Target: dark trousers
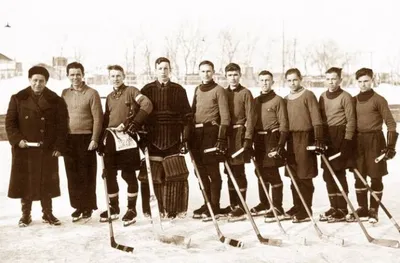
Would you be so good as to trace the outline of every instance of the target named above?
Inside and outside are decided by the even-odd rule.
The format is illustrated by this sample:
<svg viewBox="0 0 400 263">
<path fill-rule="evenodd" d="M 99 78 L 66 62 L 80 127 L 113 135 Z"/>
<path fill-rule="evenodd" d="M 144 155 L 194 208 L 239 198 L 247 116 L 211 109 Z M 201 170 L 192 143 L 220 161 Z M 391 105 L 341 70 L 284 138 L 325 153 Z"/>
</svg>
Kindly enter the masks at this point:
<svg viewBox="0 0 400 263">
<path fill-rule="evenodd" d="M 82 209 L 80 210 L 90 209 L 94 210 L 97 209 L 96 192 L 96 178 L 97 168 L 96 151 L 88 151 L 88 147 L 90 143 L 92 135 L 90 134 L 71 134 L 68 136 L 67 153 L 64 157 L 64 161 L 65 165 L 68 182 L 68 187 L 71 206 L 76 209 Z"/>
</svg>

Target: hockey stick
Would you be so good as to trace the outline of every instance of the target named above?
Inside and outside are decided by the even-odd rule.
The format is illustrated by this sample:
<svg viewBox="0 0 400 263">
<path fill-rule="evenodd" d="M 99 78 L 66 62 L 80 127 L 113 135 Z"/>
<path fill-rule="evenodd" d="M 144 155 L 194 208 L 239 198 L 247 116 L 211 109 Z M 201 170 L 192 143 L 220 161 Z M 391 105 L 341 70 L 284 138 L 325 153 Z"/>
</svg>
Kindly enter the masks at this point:
<svg viewBox="0 0 400 263">
<path fill-rule="evenodd" d="M 286 164 L 285 167 L 291 179 L 292 184 L 293 184 L 304 207 L 307 213 L 311 220 L 311 224 L 312 224 L 320 239 L 327 241 L 332 241 L 334 244 L 342 246 L 344 245 L 344 240 L 333 236 L 324 234 L 318 226 L 312 215 L 310 210 L 307 205 L 301 192 L 297 183 L 294 178 L 292 171 L 288 164 Z"/>
<path fill-rule="evenodd" d="M 377 239 L 370 236 L 362 223 L 351 202 L 346 194 L 343 189 L 343 188 L 334 172 L 329 162 L 324 154 L 320 154 L 323 161 L 329 170 L 333 178 L 343 197 L 344 197 L 352 212 L 355 216 L 357 221 L 361 228 L 368 241 L 368 242 L 383 246 L 395 248 L 399 248 L 400 247 L 400 243 L 396 240 L 382 239 Z"/>
<path fill-rule="evenodd" d="M 259 241 L 263 244 L 275 246 L 280 246 L 282 242 L 282 240 L 278 239 L 266 238 L 262 236 L 261 235 L 257 226 L 256 225 L 247 205 L 243 197 L 239 187 L 234 177 L 230 167 L 227 161 L 225 159 L 224 164 L 226 169 L 228 173 L 228 175 L 232 182 L 240 200 L 246 212 L 248 218 L 251 223 Z"/>
<path fill-rule="evenodd" d="M 371 193 L 371 194 L 377 202 L 382 208 L 390 220 L 399 232 L 400 232 L 400 227 L 396 221 L 387 209 L 383 204 L 378 197 L 371 188 L 363 177 L 358 170 L 359 169 L 353 168 L 354 171 L 358 177 L 363 183 L 366 187 Z"/>
<path fill-rule="evenodd" d="M 161 219 L 158 202 L 157 198 L 155 194 L 153 182 L 149 155 L 147 146 L 144 151 L 148 180 L 150 196 L 150 205 L 152 224 L 154 233 L 160 241 L 168 244 L 172 243 L 176 245 L 183 245 L 188 248 L 191 240 L 190 237 L 186 238 L 187 237 L 177 235 L 173 235 L 169 236 L 165 234 L 162 228 Z"/>
<path fill-rule="evenodd" d="M 104 157 L 100 156 L 101 161 L 102 165 L 102 174 L 104 185 L 106 201 L 108 217 L 109 229 L 110 241 L 111 247 L 130 253 L 133 253 L 134 248 L 116 243 L 113 230 L 109 201 L 107 185 L 106 177 L 107 175 L 106 174 L 104 162 Z"/>
<path fill-rule="evenodd" d="M 204 185 L 201 178 L 196 164 L 192 153 L 193 152 L 189 151 L 190 157 L 195 170 L 195 174 L 199 182 L 202 194 L 206 203 L 207 207 L 209 211 L 214 225 L 218 235 L 219 239 L 222 243 L 227 244 L 234 247 L 242 248 L 245 244 L 241 241 L 225 237 L 221 231 L 215 218 L 215 216 L 208 198 L 205 191 Z"/>
<path fill-rule="evenodd" d="M 291 236 L 285 231 L 279 219 L 271 198 L 268 191 L 266 186 L 261 176 L 261 172 L 260 172 L 258 164 L 253 155 L 251 158 L 251 160 L 252 160 L 256 170 L 256 173 L 255 173 L 258 179 L 262 186 L 264 192 L 267 198 L 277 223 L 281 231 L 289 240 L 292 239 L 296 239 L 296 243 L 297 242 L 301 244 L 306 245 L 306 238 L 302 237 L 298 238 L 298 239 Z"/>
<path fill-rule="evenodd" d="M 375 158 L 375 163 L 379 163 L 382 159 L 383 160 L 386 154 L 381 154 L 381 155 Z"/>
</svg>

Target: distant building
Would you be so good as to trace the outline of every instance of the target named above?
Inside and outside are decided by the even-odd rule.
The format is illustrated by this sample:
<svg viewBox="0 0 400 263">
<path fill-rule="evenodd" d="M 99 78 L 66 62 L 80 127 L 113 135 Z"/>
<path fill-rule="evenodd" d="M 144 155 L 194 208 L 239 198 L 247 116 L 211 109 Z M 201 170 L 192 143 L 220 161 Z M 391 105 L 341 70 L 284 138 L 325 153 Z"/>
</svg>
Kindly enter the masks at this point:
<svg viewBox="0 0 400 263">
<path fill-rule="evenodd" d="M 17 76 L 21 76 L 22 74 L 22 63 L 18 62 L 15 61 L 0 53 L 0 79 L 4 79 L 11 78 Z"/>
<path fill-rule="evenodd" d="M 62 78 L 66 76 L 65 69 L 63 72 L 59 72 L 61 71 L 50 65 L 43 63 L 38 63 L 40 64 L 36 64 L 36 66 L 41 66 L 45 68 L 49 71 L 50 77 L 50 78 L 55 79 L 61 80 Z"/>
</svg>

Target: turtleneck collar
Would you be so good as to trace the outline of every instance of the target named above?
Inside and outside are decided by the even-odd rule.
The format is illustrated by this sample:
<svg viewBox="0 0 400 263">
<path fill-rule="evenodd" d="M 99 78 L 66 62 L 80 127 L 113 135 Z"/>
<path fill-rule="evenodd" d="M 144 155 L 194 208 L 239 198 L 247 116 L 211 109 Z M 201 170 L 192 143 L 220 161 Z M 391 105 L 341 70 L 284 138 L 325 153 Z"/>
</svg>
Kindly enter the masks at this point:
<svg viewBox="0 0 400 263">
<path fill-rule="evenodd" d="M 357 96 L 358 101 L 363 102 L 369 100 L 374 94 L 374 90 L 372 89 L 369 90 L 364 92 L 360 92 Z"/>
<path fill-rule="evenodd" d="M 329 89 L 327 90 L 326 95 L 328 99 L 333 99 L 339 96 L 343 91 L 340 86 L 337 90 L 333 91 L 334 92 L 329 91 Z"/>
<path fill-rule="evenodd" d="M 261 92 L 260 97 L 259 95 L 258 100 L 262 103 L 264 103 L 272 99 L 276 96 L 276 93 L 272 90 L 268 91 L 270 92 L 265 93 Z"/>
<path fill-rule="evenodd" d="M 211 82 L 199 84 L 201 85 L 199 87 L 201 91 L 205 92 L 210 90 L 217 86 L 217 82 L 216 84 L 214 80 L 209 81 Z"/>
<path fill-rule="evenodd" d="M 300 87 L 299 89 L 295 91 L 291 90 L 290 91 L 291 94 L 296 94 L 302 92 L 304 89 L 304 87 Z"/>
<path fill-rule="evenodd" d="M 241 84 L 237 84 L 239 85 L 234 89 L 233 89 L 229 86 L 228 85 L 228 90 L 234 92 L 238 92 L 243 89 L 243 85 L 242 87 Z"/>
</svg>

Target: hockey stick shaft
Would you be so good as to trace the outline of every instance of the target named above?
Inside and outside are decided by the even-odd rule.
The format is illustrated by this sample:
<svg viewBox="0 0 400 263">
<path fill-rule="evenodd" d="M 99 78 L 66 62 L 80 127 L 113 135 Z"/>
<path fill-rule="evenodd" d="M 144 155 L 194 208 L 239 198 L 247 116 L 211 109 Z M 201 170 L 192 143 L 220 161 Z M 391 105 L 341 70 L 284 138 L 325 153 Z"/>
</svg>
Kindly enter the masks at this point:
<svg viewBox="0 0 400 263">
<path fill-rule="evenodd" d="M 101 160 L 103 175 L 104 188 L 105 192 L 106 201 L 108 217 L 109 228 L 110 242 L 110 243 L 112 247 L 126 252 L 131 253 L 133 252 L 134 248 L 116 243 L 114 235 L 110 209 L 108 193 L 107 182 L 106 176 L 107 176 L 105 169 L 104 161 L 104 157 L 102 155 L 100 158 Z"/>
<path fill-rule="evenodd" d="M 226 159 L 224 163 L 224 164 L 233 185 L 241 202 L 249 220 L 258 238 L 261 243 L 270 245 L 279 246 L 281 245 L 281 240 L 277 239 L 266 238 L 262 237 L 257 226 L 254 221 L 254 220 L 245 201 L 238 185 L 230 167 Z"/>
<path fill-rule="evenodd" d="M 363 183 L 377 202 L 382 208 L 390 220 L 399 232 L 400 232 L 400 227 L 396 221 L 391 214 L 383 204 L 381 201 L 371 188 L 358 170 L 359 169 L 354 168 L 353 170 L 358 177 Z"/>
<path fill-rule="evenodd" d="M 210 202 L 205 191 L 205 188 L 203 183 L 197 166 L 193 155 L 191 151 L 189 151 L 189 153 L 193 166 L 195 170 L 195 174 L 198 180 L 204 200 L 205 200 L 206 204 L 211 216 L 214 225 L 217 232 L 219 238 L 222 243 L 226 243 L 230 245 L 230 246 L 242 248 L 244 244 L 243 242 L 238 240 L 227 238 L 224 236 L 219 227 L 217 222 Z"/>
<path fill-rule="evenodd" d="M 355 216 L 357 221 L 361 228 L 368 241 L 371 242 L 373 239 L 368 233 L 366 229 L 362 223 L 358 215 L 355 210 L 355 209 L 344 190 L 333 169 L 329 162 L 324 154 L 320 154 L 322 159 L 329 171 L 343 197 L 344 197 L 352 212 Z"/>
<path fill-rule="evenodd" d="M 304 207 L 307 213 L 311 220 L 311 222 L 319 237 L 322 238 L 323 234 L 313 217 L 309 208 L 302 194 L 298 185 L 288 164 L 286 164 L 285 167 L 291 179 L 292 184 L 293 184 Z"/>
<path fill-rule="evenodd" d="M 269 194 L 269 192 L 262 178 L 260 169 L 259 168 L 257 161 L 256 161 L 254 156 L 252 156 L 251 159 L 253 162 L 254 167 L 255 165 L 256 174 L 265 194 L 267 198 L 273 213 L 276 220 L 282 233 L 287 234 L 282 225 L 275 210 L 275 208 L 273 204 L 273 202 Z"/>
</svg>

